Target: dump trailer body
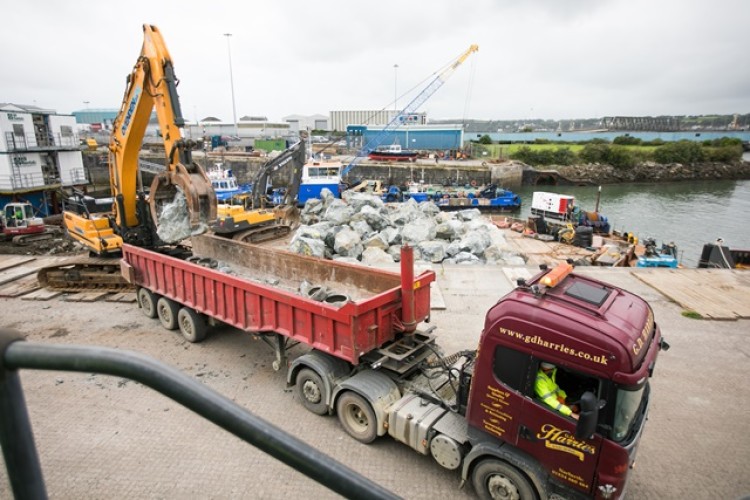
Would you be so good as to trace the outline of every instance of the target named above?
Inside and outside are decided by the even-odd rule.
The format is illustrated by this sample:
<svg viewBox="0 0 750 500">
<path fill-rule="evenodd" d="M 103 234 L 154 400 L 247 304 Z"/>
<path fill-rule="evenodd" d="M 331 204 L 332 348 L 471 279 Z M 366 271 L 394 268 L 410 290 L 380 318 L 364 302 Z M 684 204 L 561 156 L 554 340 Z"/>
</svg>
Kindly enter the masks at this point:
<svg viewBox="0 0 750 500">
<path fill-rule="evenodd" d="M 427 271 L 413 278 L 408 288 L 413 290 L 413 299 L 402 293 L 401 277 L 396 273 L 304 256 L 284 251 L 255 246 L 210 235 L 192 238 L 193 257 L 207 256 L 202 259 L 211 261 L 208 268 L 195 261 L 176 258 L 156 251 L 125 244 L 121 264 L 123 276 L 131 283 L 179 303 L 207 316 L 252 333 L 275 332 L 357 365 L 361 356 L 395 339 L 398 333 L 405 331 L 405 322 L 402 314 L 404 296 L 413 302 L 414 320 L 418 323 L 428 318 L 430 310 L 430 283 L 436 279 L 433 271 Z M 333 304 L 317 301 L 298 291 L 305 285 L 330 289 L 331 294 L 347 300 Z"/>
</svg>

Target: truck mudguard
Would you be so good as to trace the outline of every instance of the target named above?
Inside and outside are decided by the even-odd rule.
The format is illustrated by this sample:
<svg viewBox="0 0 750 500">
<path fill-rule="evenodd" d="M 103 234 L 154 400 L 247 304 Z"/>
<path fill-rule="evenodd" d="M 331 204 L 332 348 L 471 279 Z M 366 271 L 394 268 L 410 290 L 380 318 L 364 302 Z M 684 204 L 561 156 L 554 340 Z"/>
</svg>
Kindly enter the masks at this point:
<svg viewBox="0 0 750 500">
<path fill-rule="evenodd" d="M 332 396 L 335 388 L 339 383 L 347 378 L 351 372 L 351 367 L 346 361 L 326 354 L 319 351 L 310 351 L 292 361 L 287 372 L 287 388 L 296 385 L 297 380 L 297 376 L 300 370 L 306 367 L 311 369 L 317 373 L 321 378 L 325 386 L 325 390 L 324 399 L 328 407 L 330 412 L 333 407 L 333 400 Z"/>
<path fill-rule="evenodd" d="M 385 424 L 389 418 L 385 409 L 400 398 L 401 394 L 399 389 L 393 380 L 383 373 L 376 371 L 368 370 L 370 371 L 362 371 L 340 384 L 336 389 L 332 399 L 332 403 L 336 401 L 339 395 L 345 391 L 350 390 L 364 397 L 371 405 L 377 420 L 377 436 L 385 435 L 387 431 Z"/>
</svg>

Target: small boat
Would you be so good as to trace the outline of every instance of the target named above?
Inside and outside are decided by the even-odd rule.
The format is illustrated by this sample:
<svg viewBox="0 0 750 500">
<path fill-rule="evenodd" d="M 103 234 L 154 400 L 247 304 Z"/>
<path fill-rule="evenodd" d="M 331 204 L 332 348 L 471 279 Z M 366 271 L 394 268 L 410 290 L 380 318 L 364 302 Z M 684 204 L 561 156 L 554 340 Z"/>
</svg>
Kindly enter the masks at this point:
<svg viewBox="0 0 750 500">
<path fill-rule="evenodd" d="M 398 144 L 393 144 L 386 146 L 379 146 L 373 151 L 369 153 L 368 158 L 372 160 L 381 161 L 394 161 L 398 162 L 407 161 L 415 161 L 418 155 L 417 151 L 405 150 Z"/>
<path fill-rule="evenodd" d="M 701 256 L 698 263 L 698 268 L 742 269 L 750 269 L 750 249 L 732 249 L 724 245 L 723 239 L 719 238 L 715 243 L 709 243 L 704 245 Z"/>
<path fill-rule="evenodd" d="M 336 198 L 340 198 L 342 192 L 345 188 L 342 178 L 341 172 L 344 166 L 341 161 L 321 161 L 313 158 L 304 165 L 302 175 L 298 196 L 298 205 L 304 205 L 307 200 L 313 198 L 320 198 L 322 189 L 328 188 Z"/>
<path fill-rule="evenodd" d="M 224 167 L 222 163 L 217 163 L 214 167 L 206 172 L 210 180 L 219 202 L 223 203 L 227 203 L 231 202 L 232 198 L 248 194 L 252 192 L 252 186 L 249 184 L 240 185 L 236 177 L 234 177 L 232 170 Z"/>
</svg>

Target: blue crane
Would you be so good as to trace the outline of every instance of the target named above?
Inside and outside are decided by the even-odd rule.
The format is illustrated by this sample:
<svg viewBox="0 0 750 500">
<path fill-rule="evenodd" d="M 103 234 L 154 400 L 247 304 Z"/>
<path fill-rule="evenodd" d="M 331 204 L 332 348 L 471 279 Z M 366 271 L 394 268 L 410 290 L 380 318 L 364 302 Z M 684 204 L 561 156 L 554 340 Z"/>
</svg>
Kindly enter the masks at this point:
<svg viewBox="0 0 750 500">
<path fill-rule="evenodd" d="M 391 132 L 402 125 L 405 117 L 417 111 L 425 101 L 431 97 L 445 82 L 450 75 L 473 53 L 478 51 L 478 45 L 473 44 L 452 63 L 435 77 L 424 89 L 395 116 L 390 121 L 381 131 L 357 152 L 357 154 L 347 166 L 342 170 L 341 175 L 345 175 L 372 151 L 376 149 Z"/>
</svg>

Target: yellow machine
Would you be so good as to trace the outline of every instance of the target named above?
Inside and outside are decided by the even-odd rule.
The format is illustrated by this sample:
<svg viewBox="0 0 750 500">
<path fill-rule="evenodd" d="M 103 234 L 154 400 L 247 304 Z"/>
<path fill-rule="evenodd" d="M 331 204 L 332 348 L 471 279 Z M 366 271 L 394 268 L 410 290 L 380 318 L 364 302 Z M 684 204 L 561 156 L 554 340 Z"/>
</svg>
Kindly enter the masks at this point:
<svg viewBox="0 0 750 500">
<path fill-rule="evenodd" d="M 216 197 L 209 179 L 201 167 L 192 161 L 191 150 L 195 144 L 182 138 L 180 129 L 185 125 L 176 89 L 177 83 L 171 58 L 160 32 L 154 25 L 143 25 L 144 39 L 141 53 L 132 71 L 128 76 L 126 88 L 120 110 L 114 122 L 109 147 L 109 165 L 111 190 L 114 201 L 111 214 L 92 214 L 85 210 L 80 212 L 68 211 L 64 212 L 64 223 L 69 235 L 88 247 L 91 253 L 104 256 L 120 254 L 122 242 L 150 248 L 176 243 L 178 241 L 165 241 L 157 234 L 158 218 L 166 205 L 173 203 L 179 192 L 184 194 L 191 228 L 207 227 L 208 222 L 216 218 Z M 167 160 L 166 171 L 155 177 L 148 195 L 137 191 L 138 156 L 149 119 L 155 107 Z"/>
<path fill-rule="evenodd" d="M 217 210 L 217 220 L 209 226 L 215 234 L 246 242 L 256 243 L 285 236 L 291 232 L 297 204 L 296 198 L 301 180 L 302 171 L 305 161 L 305 151 L 306 137 L 301 133 L 301 140 L 262 166 L 253 179 L 253 188 L 251 197 L 242 205 L 219 204 Z M 290 182 L 285 191 L 283 198 L 278 205 L 272 208 L 265 208 L 270 205 L 265 191 L 270 175 L 290 164 L 292 169 Z"/>
</svg>

